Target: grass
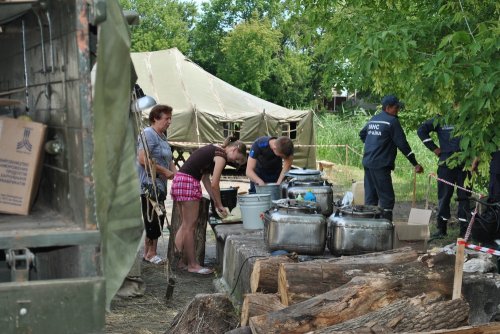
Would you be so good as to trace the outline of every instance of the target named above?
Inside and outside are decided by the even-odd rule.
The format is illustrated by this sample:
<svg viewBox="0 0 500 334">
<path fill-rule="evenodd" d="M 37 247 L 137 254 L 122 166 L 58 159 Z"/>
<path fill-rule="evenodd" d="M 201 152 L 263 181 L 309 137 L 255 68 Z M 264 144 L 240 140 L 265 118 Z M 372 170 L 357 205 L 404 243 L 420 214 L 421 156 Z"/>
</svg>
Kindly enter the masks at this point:
<svg viewBox="0 0 500 334">
<path fill-rule="evenodd" d="M 364 173 L 361 161 L 362 160 L 363 144 L 359 138 L 359 132 L 371 116 L 367 115 L 360 115 L 345 117 L 324 113 L 317 116 L 315 120 L 316 127 L 317 160 L 326 160 L 342 166 L 334 173 L 333 179 L 344 191 L 351 188 L 352 181 L 362 181 Z M 424 173 L 417 175 L 416 184 L 416 201 L 425 200 L 427 190 L 429 186 L 429 200 L 437 201 L 437 188 L 434 179 L 429 183 L 428 174 L 437 170 L 437 157 L 425 147 L 418 137 L 415 129 L 405 129 L 407 139 L 418 161 L 424 168 Z M 396 166 L 393 176 L 393 183 L 397 200 L 411 201 L 413 196 L 413 167 L 405 157 L 399 152 L 396 159 Z M 341 145 L 334 148 L 330 145 Z M 345 148 L 346 144 L 350 147 Z"/>
</svg>

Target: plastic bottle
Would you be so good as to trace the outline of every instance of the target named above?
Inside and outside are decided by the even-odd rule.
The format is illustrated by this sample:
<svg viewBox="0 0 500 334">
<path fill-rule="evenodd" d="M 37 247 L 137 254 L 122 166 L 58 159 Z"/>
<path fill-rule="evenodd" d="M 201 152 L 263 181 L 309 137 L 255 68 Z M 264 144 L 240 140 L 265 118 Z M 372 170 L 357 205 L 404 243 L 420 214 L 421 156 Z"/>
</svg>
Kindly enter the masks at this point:
<svg viewBox="0 0 500 334">
<path fill-rule="evenodd" d="M 304 200 L 314 202 L 316 202 L 316 197 L 312 192 L 310 189 L 308 192 L 307 191 L 304 197 Z"/>
</svg>

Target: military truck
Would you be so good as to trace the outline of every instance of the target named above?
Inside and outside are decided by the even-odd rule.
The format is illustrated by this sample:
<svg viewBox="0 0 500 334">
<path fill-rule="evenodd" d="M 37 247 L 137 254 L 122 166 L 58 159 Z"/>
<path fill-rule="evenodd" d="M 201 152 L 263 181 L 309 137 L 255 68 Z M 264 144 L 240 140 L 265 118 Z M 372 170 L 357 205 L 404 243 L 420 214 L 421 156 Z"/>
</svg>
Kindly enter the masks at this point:
<svg viewBox="0 0 500 334">
<path fill-rule="evenodd" d="M 136 79 L 129 55 L 130 39 L 127 20 L 116 0 L 0 0 L 0 118 L 27 119 L 46 126 L 46 134 L 42 144 L 44 154 L 39 164 L 39 182 L 33 185 L 34 202 L 29 213 L 23 215 L 0 212 L 0 333 L 104 333 L 105 310 L 133 262 L 142 233 L 138 189 L 134 166 L 135 129 L 130 110 L 132 86 Z M 0 194 L 9 186 L 0 181 Z M 4 152 L 0 152 L 0 160 L 7 161 Z"/>
</svg>

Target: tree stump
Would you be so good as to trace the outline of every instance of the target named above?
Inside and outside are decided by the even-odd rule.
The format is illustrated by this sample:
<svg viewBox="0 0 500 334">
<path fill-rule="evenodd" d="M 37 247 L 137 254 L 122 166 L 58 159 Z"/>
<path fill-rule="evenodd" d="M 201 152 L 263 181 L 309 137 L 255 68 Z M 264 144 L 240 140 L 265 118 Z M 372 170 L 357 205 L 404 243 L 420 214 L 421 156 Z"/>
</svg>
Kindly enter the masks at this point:
<svg viewBox="0 0 500 334">
<path fill-rule="evenodd" d="M 195 249 L 196 259 L 200 265 L 204 266 L 205 254 L 206 234 L 207 224 L 209 216 L 209 207 L 210 201 L 206 197 L 202 197 L 199 208 L 198 220 L 196 224 L 195 237 Z M 181 218 L 179 212 L 178 206 L 176 201 L 174 201 L 172 209 L 172 215 L 170 220 L 169 233 L 170 231 L 167 255 L 169 263 L 173 263 L 174 255 L 175 236 L 181 224 Z"/>
<path fill-rule="evenodd" d="M 224 333 L 237 327 L 239 320 L 234 310 L 232 303 L 226 294 L 197 294 L 194 298 L 185 308 L 184 310 L 175 317 L 168 331 L 169 334 L 200 333 Z"/>
<path fill-rule="evenodd" d="M 252 293 L 260 292 L 265 293 L 276 293 L 278 290 L 278 277 L 279 265 L 282 263 L 294 263 L 298 262 L 298 259 L 293 259 L 288 256 L 284 255 L 278 256 L 272 256 L 267 258 L 257 259 L 255 262 L 250 279 L 250 285 Z"/>
</svg>

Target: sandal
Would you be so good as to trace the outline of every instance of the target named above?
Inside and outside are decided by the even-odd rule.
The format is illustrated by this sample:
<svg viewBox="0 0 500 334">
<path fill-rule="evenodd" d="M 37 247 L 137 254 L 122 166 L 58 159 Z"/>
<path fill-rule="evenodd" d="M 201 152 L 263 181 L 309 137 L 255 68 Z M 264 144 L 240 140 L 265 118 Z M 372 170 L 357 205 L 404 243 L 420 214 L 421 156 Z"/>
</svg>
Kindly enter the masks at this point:
<svg viewBox="0 0 500 334">
<path fill-rule="evenodd" d="M 165 261 L 165 259 L 162 259 L 160 256 L 156 255 L 151 258 L 152 259 L 146 260 L 149 262 L 153 264 L 158 265 L 163 264 Z"/>
<path fill-rule="evenodd" d="M 189 271 L 188 269 L 188 272 L 193 274 L 208 275 L 213 273 L 213 269 L 203 267 L 199 269 L 194 271 Z"/>
</svg>

